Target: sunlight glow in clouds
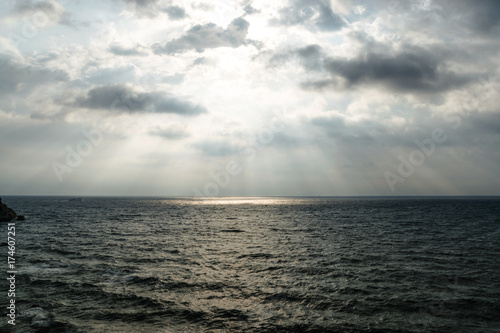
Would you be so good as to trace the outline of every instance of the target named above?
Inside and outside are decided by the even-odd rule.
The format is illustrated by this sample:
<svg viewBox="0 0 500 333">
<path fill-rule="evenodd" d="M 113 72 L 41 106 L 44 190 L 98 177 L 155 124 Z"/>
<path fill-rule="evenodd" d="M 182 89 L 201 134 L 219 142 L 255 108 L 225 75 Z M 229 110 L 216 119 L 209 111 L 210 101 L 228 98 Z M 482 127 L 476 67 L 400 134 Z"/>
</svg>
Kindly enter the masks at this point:
<svg viewBox="0 0 500 333">
<path fill-rule="evenodd" d="M 130 0 L 87 1 L 26 0 L 3 2 L 0 6 L 0 155 L 0 190 L 6 194 L 153 195 L 196 195 L 193 191 L 218 186 L 217 195 L 500 195 L 500 156 L 499 63 L 500 3 L 493 0 L 470 1 L 432 0 L 392 1 L 334 0 L 232 1 L 198 0 L 194 1 Z M 443 131 L 447 139 L 436 143 L 429 155 L 417 143 L 432 139 L 436 129 Z M 234 161 L 241 168 L 226 182 L 213 178 Z M 266 132 L 276 115 L 286 125 L 279 131 Z M 94 145 L 84 133 L 101 131 L 103 140 Z M 68 166 L 68 150 L 81 156 L 81 162 Z M 86 140 L 92 144 L 84 150 Z"/>
</svg>

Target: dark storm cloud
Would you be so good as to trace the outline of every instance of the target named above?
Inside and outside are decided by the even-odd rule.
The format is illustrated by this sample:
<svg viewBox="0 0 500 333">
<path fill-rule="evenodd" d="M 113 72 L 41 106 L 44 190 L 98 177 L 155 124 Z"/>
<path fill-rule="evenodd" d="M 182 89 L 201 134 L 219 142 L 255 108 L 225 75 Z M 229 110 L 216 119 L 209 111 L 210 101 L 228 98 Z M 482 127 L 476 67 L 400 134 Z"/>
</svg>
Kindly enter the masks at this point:
<svg viewBox="0 0 500 333">
<path fill-rule="evenodd" d="M 148 55 L 142 51 L 142 47 L 139 45 L 135 46 L 137 47 L 132 47 L 128 48 L 117 44 L 112 44 L 109 48 L 110 52 L 116 55 L 123 56 L 143 56 Z"/>
<path fill-rule="evenodd" d="M 53 82 L 65 82 L 69 81 L 69 77 L 67 73 L 60 70 L 53 70 L 22 64 L 15 61 L 9 57 L 0 54 L 0 94 L 7 93 L 12 93 L 18 91 L 27 91 L 37 86 Z"/>
<path fill-rule="evenodd" d="M 326 70 L 332 75 L 344 79 L 348 87 L 365 83 L 367 84 L 380 83 L 396 90 L 422 92 L 440 92 L 459 87 L 471 81 L 470 77 L 459 75 L 453 72 L 444 70 L 439 68 L 440 62 L 430 53 L 422 50 L 414 51 L 409 50 L 395 55 L 386 55 L 378 53 L 369 53 L 354 59 L 337 59 L 331 58 L 326 60 L 324 65 Z"/>
<path fill-rule="evenodd" d="M 467 85 L 484 73 L 496 71 L 497 65 L 498 41 L 481 39 L 473 40 L 470 33 L 483 35 L 489 37 L 500 34 L 500 1 L 490 1 L 486 0 L 474 2 L 461 0 L 453 1 L 437 0 L 429 4 L 417 0 L 406 2 L 396 0 L 398 12 L 393 12 L 387 17 L 388 21 L 400 14 L 405 16 L 406 26 L 399 26 L 397 33 L 398 38 L 402 43 L 398 46 L 379 42 L 364 31 L 351 31 L 346 36 L 356 44 L 361 44 L 361 49 L 357 56 L 348 58 L 332 57 L 324 53 L 319 46 L 309 46 L 301 50 L 277 53 L 269 61 L 269 66 L 278 66 L 293 59 L 298 61 L 306 71 L 309 78 L 301 82 L 301 87 L 306 90 L 349 89 L 367 86 L 379 87 L 399 92 L 434 94 L 450 91 Z M 288 24 L 306 22 L 314 17 L 311 11 L 303 9 L 298 16 L 288 15 Z M 412 45 L 405 41 L 406 34 L 410 31 L 417 31 L 434 36 L 425 40 L 421 39 L 412 40 Z M 374 2 L 386 11 L 391 7 L 386 2 Z M 300 8 L 301 1 L 294 1 L 295 8 Z M 428 39 L 434 42 L 426 44 Z M 321 70 L 323 75 L 317 75 Z M 437 42 L 441 38 L 442 42 Z"/>
<path fill-rule="evenodd" d="M 77 98 L 71 105 L 84 108 L 95 109 L 104 109 L 134 113 L 144 113 L 148 112 L 159 113 L 171 113 L 189 116 L 197 115 L 206 112 L 205 108 L 187 101 L 171 96 L 165 93 L 155 92 L 150 93 L 134 91 L 131 87 L 124 85 L 107 85 L 90 89 L 85 96 Z"/>
<path fill-rule="evenodd" d="M 299 25 L 304 25 L 308 27 L 325 31 L 335 31 L 341 29 L 345 24 L 342 18 L 333 12 L 329 1 L 323 0 L 291 0 L 288 6 L 281 10 L 279 18 L 272 21 L 275 23 L 288 26 Z"/>
<path fill-rule="evenodd" d="M 187 16 L 185 11 L 183 8 L 176 6 L 170 6 L 164 9 L 164 10 L 167 14 L 171 20 L 177 20 L 185 18 Z"/>
<path fill-rule="evenodd" d="M 277 54 L 271 58 L 270 64 L 278 65 L 287 60 L 290 54 L 297 56 L 305 69 L 312 72 L 322 71 L 329 76 L 304 82 L 300 85 L 305 89 L 318 90 L 332 87 L 348 89 L 364 85 L 381 85 L 396 91 L 423 93 L 437 93 L 454 89 L 466 85 L 475 78 L 475 74 L 462 74 L 446 69 L 445 53 L 431 52 L 419 47 L 409 46 L 398 53 L 385 53 L 378 51 L 371 51 L 369 47 L 363 51 L 355 58 L 340 58 L 326 57 L 322 52 L 320 47 L 316 45 L 311 45 L 304 48 L 295 50 L 288 54 Z M 376 49 L 381 49 L 379 44 Z"/>
<path fill-rule="evenodd" d="M 431 3 L 416 0 L 407 2 L 403 1 L 396 1 L 397 11 L 387 3 L 382 1 L 375 1 L 373 5 L 387 14 L 386 18 L 389 22 L 398 15 L 405 15 L 405 25 L 399 25 L 396 34 L 400 44 L 382 43 L 365 31 L 354 30 L 347 32 L 346 37 L 361 47 L 356 56 L 343 58 L 328 55 L 322 45 L 311 45 L 298 49 L 274 52 L 268 61 L 268 67 L 275 67 L 294 61 L 305 69 L 306 78 L 301 80 L 301 87 L 306 90 L 351 89 L 370 86 L 383 88 L 396 92 L 417 93 L 437 96 L 441 93 L 454 90 L 468 85 L 484 73 L 496 71 L 497 63 L 498 42 L 486 39 L 472 40 L 470 32 L 494 37 L 496 30 L 500 35 L 500 1 L 486 1 L 470 2 L 461 0 L 453 1 L 437 0 Z M 317 28 L 321 17 L 318 8 L 329 5 L 319 1 L 305 1 L 293 0 L 290 5 L 281 11 L 280 23 L 289 25 L 314 23 Z M 406 37 L 409 31 L 418 31 L 423 35 L 428 34 L 434 37 L 428 39 L 414 38 L 410 44 Z"/>
<path fill-rule="evenodd" d="M 185 52 L 194 49 L 199 52 L 202 52 L 206 49 L 222 47 L 229 47 L 236 48 L 253 42 L 245 38 L 250 24 L 244 19 L 240 17 L 232 21 L 226 29 L 211 23 L 203 25 L 197 25 L 188 30 L 182 37 L 173 40 L 163 45 L 157 44 L 153 45 L 153 49 L 156 54 L 172 54 Z"/>
</svg>

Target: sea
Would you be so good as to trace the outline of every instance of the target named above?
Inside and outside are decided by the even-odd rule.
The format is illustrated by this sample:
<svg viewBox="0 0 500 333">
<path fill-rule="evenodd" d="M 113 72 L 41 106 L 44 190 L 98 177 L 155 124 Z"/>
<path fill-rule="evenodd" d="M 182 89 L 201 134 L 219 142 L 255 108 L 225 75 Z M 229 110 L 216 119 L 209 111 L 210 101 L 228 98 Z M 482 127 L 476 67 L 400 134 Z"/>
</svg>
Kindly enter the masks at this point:
<svg viewBox="0 0 500 333">
<path fill-rule="evenodd" d="M 74 200 L 70 197 L 3 196 L 2 201 L 27 220 L 15 222 L 15 325 L 9 324 L 8 246 L 2 246 L 4 277 L 0 286 L 2 310 L 1 332 L 440 332 L 500 332 L 500 197 L 254 197 L 230 198 L 88 197 Z M 7 223 L 1 223 L 2 239 L 7 243 Z"/>
</svg>

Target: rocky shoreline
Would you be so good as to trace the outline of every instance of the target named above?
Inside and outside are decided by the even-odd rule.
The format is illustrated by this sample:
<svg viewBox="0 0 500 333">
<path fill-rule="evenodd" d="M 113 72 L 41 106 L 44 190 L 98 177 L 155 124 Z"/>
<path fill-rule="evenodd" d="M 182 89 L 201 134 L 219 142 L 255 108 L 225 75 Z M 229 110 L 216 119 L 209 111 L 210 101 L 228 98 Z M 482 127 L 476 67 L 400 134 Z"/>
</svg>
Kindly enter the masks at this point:
<svg viewBox="0 0 500 333">
<path fill-rule="evenodd" d="M 6 205 L 2 203 L 1 198 L 0 199 L 0 222 L 9 222 L 17 217 L 20 218 L 18 219 L 23 219 L 25 218 L 20 216 L 18 217 L 17 215 L 14 211 Z"/>
</svg>

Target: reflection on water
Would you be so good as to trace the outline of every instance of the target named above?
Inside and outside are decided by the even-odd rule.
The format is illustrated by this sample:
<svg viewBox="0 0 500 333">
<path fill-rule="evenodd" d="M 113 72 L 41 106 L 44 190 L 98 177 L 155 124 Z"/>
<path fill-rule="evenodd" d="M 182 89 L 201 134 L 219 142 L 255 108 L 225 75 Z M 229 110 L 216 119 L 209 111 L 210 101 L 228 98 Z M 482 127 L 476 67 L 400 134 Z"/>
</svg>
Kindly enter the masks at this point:
<svg viewBox="0 0 500 333">
<path fill-rule="evenodd" d="M 295 199 L 279 197 L 224 197 L 220 198 L 216 197 L 210 197 L 198 198 L 194 197 L 191 202 L 192 204 L 201 205 L 242 205 L 246 204 L 263 205 L 272 205 L 295 204 L 299 204 L 304 203 L 308 201 L 307 199 Z"/>
</svg>

